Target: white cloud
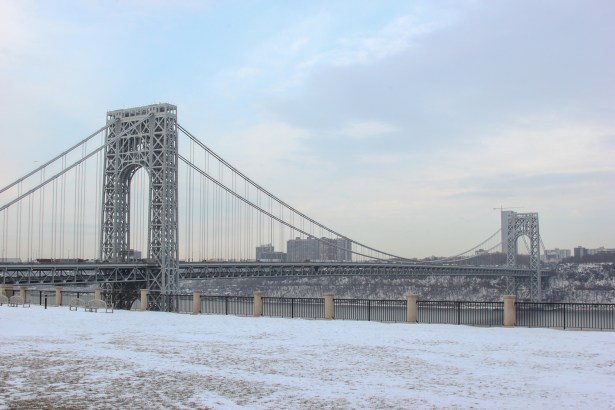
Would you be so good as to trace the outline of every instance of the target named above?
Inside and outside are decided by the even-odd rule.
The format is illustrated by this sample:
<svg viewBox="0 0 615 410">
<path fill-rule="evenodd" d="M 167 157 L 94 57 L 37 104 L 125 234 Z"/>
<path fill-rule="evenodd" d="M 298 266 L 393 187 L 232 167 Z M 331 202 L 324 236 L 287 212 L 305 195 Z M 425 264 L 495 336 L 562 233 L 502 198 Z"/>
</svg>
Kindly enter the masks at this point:
<svg viewBox="0 0 615 410">
<path fill-rule="evenodd" d="M 388 123 L 377 121 L 368 121 L 364 122 L 356 122 L 350 123 L 340 130 L 338 134 L 348 137 L 360 139 L 372 137 L 376 137 L 392 133 L 398 131 L 396 127 Z"/>
<path fill-rule="evenodd" d="M 29 6 L 27 2 L 0 1 L 0 65 L 8 66 L 14 64 L 16 59 L 21 59 L 27 57 L 30 53 L 29 49 L 32 45 L 36 37 L 35 33 L 37 25 L 28 10 Z"/>
<path fill-rule="evenodd" d="M 361 63 L 371 63 L 381 59 L 395 55 L 405 50 L 412 45 L 413 41 L 418 37 L 429 33 L 443 26 L 446 22 L 442 21 L 437 23 L 432 21 L 422 22 L 411 16 L 399 16 L 372 36 L 351 36 L 340 39 L 339 42 L 342 47 L 332 52 L 327 56 L 326 60 L 334 65 L 347 65 Z"/>
</svg>

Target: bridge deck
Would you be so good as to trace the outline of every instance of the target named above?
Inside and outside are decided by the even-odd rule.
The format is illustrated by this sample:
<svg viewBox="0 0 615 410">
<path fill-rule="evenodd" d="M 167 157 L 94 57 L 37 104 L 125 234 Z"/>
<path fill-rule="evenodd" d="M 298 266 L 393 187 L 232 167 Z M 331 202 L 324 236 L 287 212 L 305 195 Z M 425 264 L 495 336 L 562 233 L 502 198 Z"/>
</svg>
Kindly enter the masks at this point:
<svg viewBox="0 0 615 410">
<path fill-rule="evenodd" d="M 522 268 L 499 266 L 465 266 L 395 263 L 312 262 L 298 263 L 225 262 L 179 262 L 179 279 L 237 278 L 255 277 L 338 276 L 371 276 L 375 275 L 428 276 L 530 277 L 533 271 L 527 268 Z M 148 271 L 159 269 L 157 265 L 145 263 L 127 263 L 123 264 L 99 263 L 45 264 L 31 263 L 27 264 L 0 264 L 1 284 L 82 284 L 108 282 L 146 282 Z M 551 275 L 553 271 L 546 269 L 541 272 L 545 277 Z"/>
</svg>

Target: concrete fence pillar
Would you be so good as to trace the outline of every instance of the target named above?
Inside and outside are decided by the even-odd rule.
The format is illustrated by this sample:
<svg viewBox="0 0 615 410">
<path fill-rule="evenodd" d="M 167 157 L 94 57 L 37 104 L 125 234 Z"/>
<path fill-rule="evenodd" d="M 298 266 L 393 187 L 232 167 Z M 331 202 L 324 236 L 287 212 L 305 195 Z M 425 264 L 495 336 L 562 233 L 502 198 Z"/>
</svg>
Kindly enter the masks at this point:
<svg viewBox="0 0 615 410">
<path fill-rule="evenodd" d="M 26 302 L 27 294 L 27 286 L 20 286 L 20 297 L 24 300 L 22 301 Z"/>
<path fill-rule="evenodd" d="M 140 311 L 146 311 L 148 307 L 148 290 L 146 289 L 141 289 L 140 307 Z"/>
<path fill-rule="evenodd" d="M 515 307 L 516 297 L 513 295 L 506 295 L 503 297 L 504 305 L 504 317 L 503 321 L 504 321 L 503 325 L 506 327 L 514 327 L 516 324 L 516 311 Z"/>
<path fill-rule="evenodd" d="M 325 293 L 324 296 L 324 311 L 325 319 L 330 320 L 334 319 L 334 293 Z"/>
<path fill-rule="evenodd" d="M 263 302 L 262 298 L 264 293 L 260 291 L 256 291 L 254 294 L 254 298 L 253 313 L 254 317 L 258 317 L 263 315 Z"/>
<path fill-rule="evenodd" d="M 13 295 L 12 288 L 11 286 L 7 285 L 0 285 L 0 295 L 3 295 L 9 298 Z"/>
<path fill-rule="evenodd" d="M 201 313 L 201 291 L 199 290 L 194 290 L 193 293 L 193 307 L 192 314 L 196 315 Z"/>
<path fill-rule="evenodd" d="M 407 294 L 407 323 L 417 323 L 418 313 L 418 307 L 417 303 L 418 299 L 418 295 L 416 294 Z"/>
<path fill-rule="evenodd" d="M 62 306 L 62 288 L 60 287 L 56 287 L 55 290 L 55 306 L 60 307 L 58 306 Z"/>
</svg>

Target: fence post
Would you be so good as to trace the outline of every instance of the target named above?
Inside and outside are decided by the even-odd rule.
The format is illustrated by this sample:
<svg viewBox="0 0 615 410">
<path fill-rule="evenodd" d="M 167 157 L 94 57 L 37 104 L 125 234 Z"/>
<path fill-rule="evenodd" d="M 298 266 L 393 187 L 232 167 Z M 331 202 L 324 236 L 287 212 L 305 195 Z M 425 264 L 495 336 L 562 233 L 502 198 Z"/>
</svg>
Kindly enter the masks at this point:
<svg viewBox="0 0 615 410">
<path fill-rule="evenodd" d="M 13 291 L 11 286 L 7 285 L 0 285 L 0 295 L 4 295 L 8 298 L 10 298 L 12 295 Z M 9 292 L 11 292 L 11 295 L 9 295 Z"/>
<path fill-rule="evenodd" d="M 20 286 L 20 296 L 24 302 L 24 303 L 28 301 L 26 301 L 27 293 L 27 286 Z"/>
<path fill-rule="evenodd" d="M 256 291 L 254 294 L 253 317 L 258 317 L 263 315 L 263 299 L 262 301 L 263 292 L 261 291 Z"/>
<path fill-rule="evenodd" d="M 504 307 L 504 321 L 503 325 L 506 327 L 514 327 L 516 323 L 516 316 L 515 303 L 516 295 L 506 295 L 503 297 Z"/>
<path fill-rule="evenodd" d="M 95 287 L 95 299 L 98 300 L 102 300 L 102 289 L 101 287 L 97 287 L 96 289 Z"/>
<path fill-rule="evenodd" d="M 55 306 L 60 307 L 58 306 L 62 306 L 62 288 L 60 287 L 56 287 L 55 290 Z"/>
<path fill-rule="evenodd" d="M 407 323 L 417 323 L 418 311 L 418 304 L 417 306 L 418 295 L 416 294 L 407 294 Z"/>
<path fill-rule="evenodd" d="M 325 293 L 324 295 L 324 299 L 325 319 L 330 320 L 334 319 L 334 293 Z"/>
<path fill-rule="evenodd" d="M 146 311 L 148 307 L 148 289 L 141 289 L 140 312 L 141 311 Z"/>
<path fill-rule="evenodd" d="M 193 293 L 193 308 L 192 312 L 194 315 L 202 313 L 201 312 L 201 291 L 199 290 L 194 290 Z"/>
</svg>

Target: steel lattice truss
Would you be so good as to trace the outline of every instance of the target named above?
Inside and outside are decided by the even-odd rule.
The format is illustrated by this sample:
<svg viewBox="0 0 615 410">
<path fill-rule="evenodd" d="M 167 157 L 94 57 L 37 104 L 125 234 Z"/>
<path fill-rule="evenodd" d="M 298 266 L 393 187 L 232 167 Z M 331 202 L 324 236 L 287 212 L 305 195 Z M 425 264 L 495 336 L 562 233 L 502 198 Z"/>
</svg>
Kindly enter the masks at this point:
<svg viewBox="0 0 615 410">
<path fill-rule="evenodd" d="M 178 267 L 179 279 L 241 278 L 254 277 L 289 277 L 344 276 L 362 276 L 395 275 L 412 277 L 427 276 L 447 276 L 510 277 L 525 279 L 534 275 L 534 270 L 525 268 L 505 267 L 494 267 L 408 264 L 402 263 L 264 263 L 256 262 L 232 263 L 221 263 L 203 262 L 197 263 L 179 262 Z M 78 264 L 6 264 L 0 266 L 3 284 L 22 285 L 41 285 L 108 283 L 123 284 L 136 283 L 143 284 L 149 280 L 149 271 L 158 269 L 157 263 L 82 263 Z M 553 271 L 543 271 L 548 275 Z"/>
<path fill-rule="evenodd" d="M 126 262 L 130 245 L 130 182 L 136 171 L 143 167 L 148 172 L 150 183 L 149 225 L 148 238 L 148 259 L 156 261 L 158 269 L 148 269 L 147 285 L 152 297 L 152 303 L 161 309 L 168 310 L 163 305 L 164 298 L 159 296 L 169 294 L 178 290 L 178 200 L 177 129 L 176 106 L 168 104 L 158 104 L 142 107 L 112 111 L 107 114 L 108 129 L 106 139 L 103 192 L 103 206 L 100 259 L 114 263 Z"/>
<path fill-rule="evenodd" d="M 507 265 L 512 267 L 516 265 L 516 261 L 518 249 L 518 239 L 522 236 L 528 236 L 530 243 L 530 268 L 532 273 L 530 276 L 530 297 L 532 301 L 540 301 L 542 293 L 541 290 L 541 275 L 540 252 L 540 239 L 538 213 L 522 213 L 510 212 L 507 223 L 508 233 L 506 238 L 507 260 Z"/>
</svg>

